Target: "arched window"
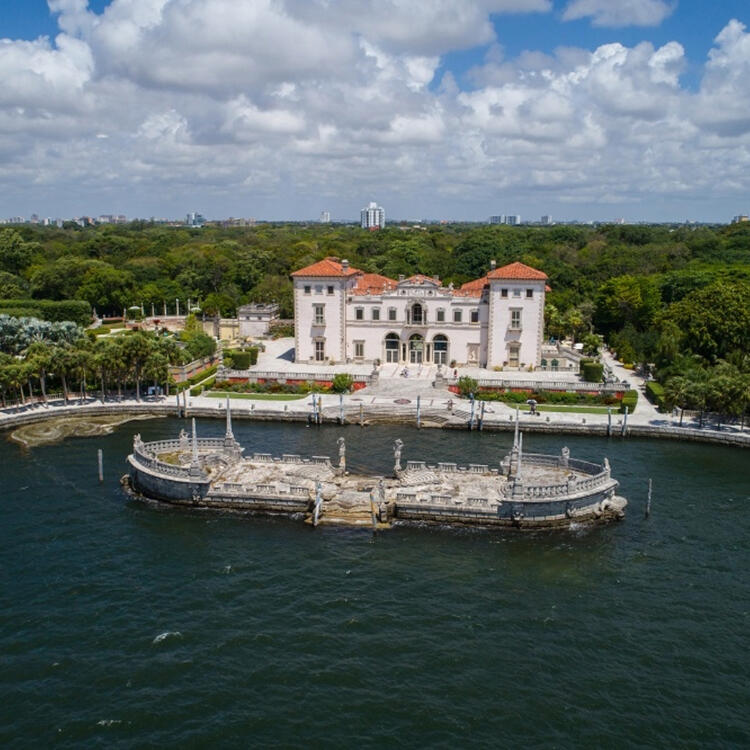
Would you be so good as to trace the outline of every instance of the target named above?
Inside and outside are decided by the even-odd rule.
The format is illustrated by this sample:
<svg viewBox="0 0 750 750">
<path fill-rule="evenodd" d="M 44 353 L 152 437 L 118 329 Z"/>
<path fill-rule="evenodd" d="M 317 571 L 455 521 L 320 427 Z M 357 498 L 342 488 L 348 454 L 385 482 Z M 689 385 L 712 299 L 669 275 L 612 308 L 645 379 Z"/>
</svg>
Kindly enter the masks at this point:
<svg viewBox="0 0 750 750">
<path fill-rule="evenodd" d="M 447 364 L 448 360 L 448 340 L 446 336 L 438 333 L 433 339 L 433 360 L 435 364 Z"/>
<path fill-rule="evenodd" d="M 411 316 L 412 324 L 418 325 L 425 322 L 425 316 L 423 308 L 420 303 L 415 303 L 411 309 Z"/>
<path fill-rule="evenodd" d="M 419 334 L 413 334 L 409 339 L 409 362 L 415 364 L 421 364 L 424 359 L 424 338 Z"/>
<path fill-rule="evenodd" d="M 385 336 L 385 361 L 388 363 L 398 363 L 399 359 L 400 339 L 398 335 L 394 333 L 390 333 Z"/>
<path fill-rule="evenodd" d="M 547 360 L 543 358 L 542 360 L 541 358 L 541 368 L 547 368 L 548 364 Z"/>
<path fill-rule="evenodd" d="M 557 371 L 559 366 L 559 362 L 556 358 L 551 361 L 551 366 L 553 371 Z"/>
</svg>

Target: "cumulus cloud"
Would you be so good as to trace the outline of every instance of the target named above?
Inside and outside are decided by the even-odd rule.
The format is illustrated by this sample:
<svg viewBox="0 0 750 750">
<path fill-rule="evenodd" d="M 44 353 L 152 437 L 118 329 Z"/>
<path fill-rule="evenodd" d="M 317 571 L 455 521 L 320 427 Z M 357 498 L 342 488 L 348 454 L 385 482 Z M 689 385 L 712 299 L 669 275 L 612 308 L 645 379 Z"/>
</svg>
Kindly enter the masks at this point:
<svg viewBox="0 0 750 750">
<path fill-rule="evenodd" d="M 54 40 L 0 40 L 0 176 L 15 200 L 82 201 L 78 210 L 97 211 L 88 201 L 113 200 L 99 210 L 151 213 L 159 206 L 180 206 L 202 195 L 226 215 L 258 202 L 277 217 L 303 210 L 289 200 L 290 192 L 308 196 L 315 216 L 323 199 L 352 211 L 369 195 L 389 195 L 421 214 L 437 204 L 454 216 L 482 216 L 489 201 L 599 205 L 637 203 L 647 196 L 701 198 L 750 188 L 750 35 L 741 23 L 731 20 L 716 37 L 697 92 L 681 85 L 687 57 L 678 40 L 656 47 L 647 42 L 628 46 L 615 42 L 592 49 L 562 47 L 548 54 L 531 50 L 509 59 L 495 37 L 491 13 L 550 11 L 549 0 L 352 0 L 343 4 L 322 0 L 113 0 L 101 14 L 92 13 L 85 0 L 48 0 L 62 31 Z M 565 13 L 584 12 L 596 22 L 647 22 L 661 2 L 576 2 Z M 485 60 L 459 80 L 441 66 L 446 52 L 486 44 Z M 5 213 L 23 213 L 44 208 L 17 204 Z"/>
<path fill-rule="evenodd" d="M 672 14 L 676 6 L 676 2 L 666 2 L 666 0 L 570 0 L 563 13 L 563 20 L 570 21 L 585 18 L 591 18 L 593 26 L 608 27 L 647 26 L 657 26 L 665 19 Z"/>
</svg>

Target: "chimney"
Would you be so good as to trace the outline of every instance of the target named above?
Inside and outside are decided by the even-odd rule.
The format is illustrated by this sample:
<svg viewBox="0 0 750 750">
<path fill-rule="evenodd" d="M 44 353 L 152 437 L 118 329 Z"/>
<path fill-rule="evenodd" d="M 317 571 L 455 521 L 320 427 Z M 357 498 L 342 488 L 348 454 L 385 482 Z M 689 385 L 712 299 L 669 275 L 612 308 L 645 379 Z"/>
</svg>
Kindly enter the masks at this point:
<svg viewBox="0 0 750 750">
<path fill-rule="evenodd" d="M 405 275 L 403 274 L 399 274 L 398 280 L 399 282 L 403 282 L 405 279 Z"/>
<path fill-rule="evenodd" d="M 434 274 L 433 279 L 435 282 L 439 282 L 440 280 L 440 279 L 439 275 L 435 275 Z"/>
<path fill-rule="evenodd" d="M 341 261 L 342 270 L 344 273 L 348 272 L 349 268 L 349 262 L 346 258 Z"/>
<path fill-rule="evenodd" d="M 497 265 L 497 263 L 495 259 L 492 259 L 490 262 L 490 266 L 491 270 L 495 270 Z"/>
</svg>

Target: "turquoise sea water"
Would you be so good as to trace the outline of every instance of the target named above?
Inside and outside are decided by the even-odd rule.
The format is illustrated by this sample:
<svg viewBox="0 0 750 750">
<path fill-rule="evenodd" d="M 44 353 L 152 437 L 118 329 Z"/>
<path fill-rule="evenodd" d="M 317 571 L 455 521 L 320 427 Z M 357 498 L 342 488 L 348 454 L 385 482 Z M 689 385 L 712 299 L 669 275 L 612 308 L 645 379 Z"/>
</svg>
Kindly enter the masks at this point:
<svg viewBox="0 0 750 750">
<path fill-rule="evenodd" d="M 174 436 L 182 425 L 177 419 L 126 424 L 109 437 L 74 440 L 25 452 L 7 442 L 0 443 L 3 490 L 0 502 L 0 743 L 4 747 L 500 747 L 741 747 L 750 744 L 750 577 L 750 485 L 747 451 L 678 443 L 525 435 L 526 450 L 556 452 L 566 443 L 575 457 L 599 459 L 606 454 L 630 504 L 625 522 L 598 529 L 528 535 L 402 527 L 374 536 L 366 530 L 311 528 L 294 521 L 160 510 L 126 499 L 117 486 L 135 430 L 147 440 Z M 392 463 L 392 440 L 399 435 L 405 442 L 404 458 L 494 462 L 506 451 L 511 435 L 388 428 L 320 428 L 238 422 L 234 431 L 247 450 L 335 455 L 338 434 L 346 435 L 349 468 L 385 473 Z M 653 516 L 643 519 L 647 477 L 654 479 Z M 105 484 L 96 481 L 96 448 L 105 450 Z M 202 420 L 200 434 L 223 434 L 223 424 Z"/>
</svg>

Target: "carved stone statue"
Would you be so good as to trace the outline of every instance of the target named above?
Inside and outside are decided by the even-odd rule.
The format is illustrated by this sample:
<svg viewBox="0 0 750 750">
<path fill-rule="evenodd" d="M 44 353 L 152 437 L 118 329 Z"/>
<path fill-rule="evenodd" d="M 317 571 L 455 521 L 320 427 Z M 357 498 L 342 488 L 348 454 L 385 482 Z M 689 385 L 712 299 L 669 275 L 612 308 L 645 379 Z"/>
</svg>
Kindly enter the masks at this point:
<svg viewBox="0 0 750 750">
<path fill-rule="evenodd" d="M 560 462 L 561 466 L 567 468 L 569 464 L 570 452 L 569 448 L 566 446 L 561 449 L 561 460 Z"/>
<path fill-rule="evenodd" d="M 340 437 L 337 439 L 337 443 L 339 450 L 339 470 L 342 474 L 345 470 L 346 466 L 346 446 L 344 437 Z"/>
<path fill-rule="evenodd" d="M 400 439 L 396 439 L 394 443 L 394 472 L 399 472 L 402 470 L 401 463 L 401 458 L 402 450 L 404 443 Z"/>
<path fill-rule="evenodd" d="M 604 470 L 607 474 L 610 474 L 610 465 L 609 461 L 607 457 L 605 457 L 603 462 L 603 466 Z"/>
<path fill-rule="evenodd" d="M 180 450 L 185 451 L 190 450 L 190 443 L 188 433 L 182 428 L 179 435 L 179 442 Z"/>
</svg>

